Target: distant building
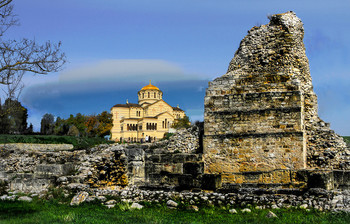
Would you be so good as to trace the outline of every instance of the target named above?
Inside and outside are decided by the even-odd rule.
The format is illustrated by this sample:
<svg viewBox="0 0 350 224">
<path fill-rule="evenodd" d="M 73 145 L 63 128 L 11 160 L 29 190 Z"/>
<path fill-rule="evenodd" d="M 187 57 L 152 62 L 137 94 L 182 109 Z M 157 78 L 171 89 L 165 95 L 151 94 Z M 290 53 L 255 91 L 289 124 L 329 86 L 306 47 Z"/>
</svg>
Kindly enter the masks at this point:
<svg viewBox="0 0 350 224">
<path fill-rule="evenodd" d="M 128 142 L 153 141 L 163 138 L 165 133 L 169 131 L 174 120 L 185 117 L 185 112 L 178 107 L 172 107 L 162 99 L 163 93 L 156 86 L 152 85 L 150 80 L 149 85 L 143 87 L 138 93 L 138 104 L 130 103 L 127 100 L 126 104 L 117 104 L 111 108 L 111 113 L 113 116 L 113 126 L 111 132 L 111 140 Z"/>
</svg>

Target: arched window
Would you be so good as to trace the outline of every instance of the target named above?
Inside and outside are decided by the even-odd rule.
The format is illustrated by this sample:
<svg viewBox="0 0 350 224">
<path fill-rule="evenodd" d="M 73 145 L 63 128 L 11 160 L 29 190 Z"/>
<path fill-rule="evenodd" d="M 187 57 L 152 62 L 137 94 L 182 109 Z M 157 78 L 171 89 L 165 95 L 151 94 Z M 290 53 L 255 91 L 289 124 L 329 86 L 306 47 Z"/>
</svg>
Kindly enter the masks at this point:
<svg viewBox="0 0 350 224">
<path fill-rule="evenodd" d="M 142 93 L 142 97 L 144 100 L 144 93 Z"/>
<path fill-rule="evenodd" d="M 154 98 L 156 98 L 156 93 L 154 91 Z"/>
<path fill-rule="evenodd" d="M 165 128 L 165 123 L 166 122 L 162 121 L 162 128 Z"/>
<path fill-rule="evenodd" d="M 167 119 L 165 119 L 165 128 L 167 128 Z"/>
<path fill-rule="evenodd" d="M 150 92 L 148 92 L 148 98 L 150 98 Z"/>
</svg>

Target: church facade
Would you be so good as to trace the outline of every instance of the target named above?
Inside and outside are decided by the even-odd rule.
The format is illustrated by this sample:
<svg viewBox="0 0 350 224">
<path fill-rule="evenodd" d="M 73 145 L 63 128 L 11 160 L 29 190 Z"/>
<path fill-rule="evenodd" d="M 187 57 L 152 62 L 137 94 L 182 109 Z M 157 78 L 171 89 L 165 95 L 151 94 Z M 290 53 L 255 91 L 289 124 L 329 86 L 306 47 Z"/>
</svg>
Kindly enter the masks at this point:
<svg viewBox="0 0 350 224">
<path fill-rule="evenodd" d="M 175 120 L 185 117 L 185 112 L 178 107 L 172 107 L 162 99 L 163 95 L 162 91 L 157 87 L 151 84 L 151 81 L 148 85 L 143 87 L 138 93 L 138 104 L 126 102 L 126 104 L 116 104 L 111 108 L 111 112 L 113 119 L 113 126 L 111 130 L 111 140 L 119 142 L 125 141 L 128 142 L 155 141 L 164 137 L 164 133 L 169 132 L 169 129 Z"/>
</svg>

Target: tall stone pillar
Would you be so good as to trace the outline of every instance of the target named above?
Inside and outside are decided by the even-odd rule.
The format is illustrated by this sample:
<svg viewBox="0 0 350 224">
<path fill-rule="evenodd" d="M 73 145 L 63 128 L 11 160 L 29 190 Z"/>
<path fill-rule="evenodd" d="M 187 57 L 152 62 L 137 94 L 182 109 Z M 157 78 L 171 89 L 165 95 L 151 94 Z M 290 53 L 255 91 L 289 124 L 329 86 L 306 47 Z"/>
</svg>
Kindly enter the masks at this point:
<svg viewBox="0 0 350 224">
<path fill-rule="evenodd" d="M 345 145 L 342 139 L 331 131 L 327 125 L 317 116 L 317 98 L 314 92 L 307 59 L 303 42 L 304 30 L 302 22 L 293 12 L 288 12 L 271 16 L 269 24 L 252 28 L 241 42 L 239 48 L 229 65 L 227 73 L 211 82 L 206 90 L 204 122 L 205 127 L 204 148 L 205 172 L 221 174 L 224 182 L 245 182 L 238 173 L 247 172 L 274 172 L 277 176 L 281 174 L 280 170 L 297 170 L 309 168 L 339 168 L 339 160 Z M 334 158 L 320 164 L 315 157 L 316 153 L 323 154 L 325 150 L 329 150 L 335 153 Z M 261 178 L 256 182 L 280 182 L 282 178 L 291 179 L 290 174 L 284 177 Z M 327 149 L 323 146 L 325 141 L 329 143 Z M 320 139 L 313 138 L 320 135 Z M 327 138 L 334 138 L 331 142 Z M 337 162 L 333 159 L 338 156 Z"/>
</svg>

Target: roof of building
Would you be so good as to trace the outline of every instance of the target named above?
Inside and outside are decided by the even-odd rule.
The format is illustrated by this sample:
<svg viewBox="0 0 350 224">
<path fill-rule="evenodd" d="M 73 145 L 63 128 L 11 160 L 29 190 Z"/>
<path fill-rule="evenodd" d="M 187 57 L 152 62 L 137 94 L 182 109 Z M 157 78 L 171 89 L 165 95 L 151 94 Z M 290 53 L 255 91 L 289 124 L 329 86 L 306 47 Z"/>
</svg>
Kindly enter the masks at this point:
<svg viewBox="0 0 350 224">
<path fill-rule="evenodd" d="M 141 90 L 159 90 L 159 88 L 151 84 L 151 79 L 149 85 L 144 86 Z"/>
<path fill-rule="evenodd" d="M 143 119 L 141 118 L 123 118 L 119 121 L 135 120 L 139 120 L 138 121 Z"/>
<path fill-rule="evenodd" d="M 184 111 L 178 107 L 172 107 L 174 111 Z"/>
<path fill-rule="evenodd" d="M 133 107 L 137 107 L 142 108 L 139 104 L 131 103 L 128 103 L 124 104 L 117 104 L 112 107 L 127 107 L 128 108 Z"/>
<path fill-rule="evenodd" d="M 172 117 L 175 117 L 173 115 L 166 111 L 164 112 L 163 112 L 155 116 L 156 117 L 158 118 L 160 115 L 168 113 L 166 114 L 168 114 Z"/>
</svg>

